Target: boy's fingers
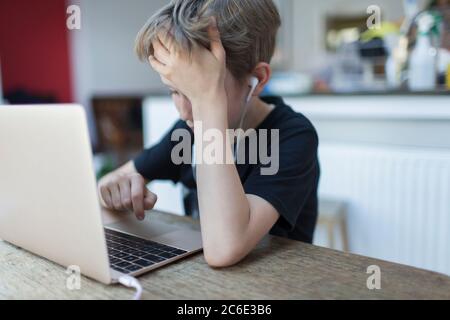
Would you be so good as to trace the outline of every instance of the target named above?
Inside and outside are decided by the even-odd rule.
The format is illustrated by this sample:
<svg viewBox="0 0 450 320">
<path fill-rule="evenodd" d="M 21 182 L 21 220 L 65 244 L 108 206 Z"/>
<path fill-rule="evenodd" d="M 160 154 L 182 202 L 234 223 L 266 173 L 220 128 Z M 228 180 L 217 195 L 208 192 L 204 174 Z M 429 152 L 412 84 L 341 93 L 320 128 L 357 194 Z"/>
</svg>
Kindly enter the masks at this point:
<svg viewBox="0 0 450 320">
<path fill-rule="evenodd" d="M 149 58 L 149 62 L 152 68 L 161 75 L 166 75 L 168 74 L 168 70 L 166 66 L 156 59 L 155 56 L 151 55 Z"/>
<path fill-rule="evenodd" d="M 133 210 L 132 202 L 131 197 L 131 185 L 129 180 L 127 179 L 121 179 L 119 183 L 120 196 L 121 198 L 122 207 L 127 210 Z"/>
<path fill-rule="evenodd" d="M 162 31 L 157 34 L 157 38 L 161 44 L 169 53 L 173 53 L 174 49 L 174 45 L 175 43 L 174 39 L 169 30 L 166 30 Z"/>
<path fill-rule="evenodd" d="M 120 191 L 118 186 L 116 183 L 112 183 L 109 187 L 109 192 L 110 190 L 112 200 L 113 208 L 118 211 L 123 210 L 123 207 L 121 202 Z"/>
<path fill-rule="evenodd" d="M 158 39 L 153 42 L 152 43 L 154 51 L 153 54 L 158 61 L 165 65 L 168 65 L 170 61 L 170 54 L 165 47 L 161 44 L 159 40 Z"/>
<path fill-rule="evenodd" d="M 223 58 L 225 53 L 224 50 L 221 39 L 220 32 L 217 25 L 217 21 L 215 17 L 211 17 L 211 23 L 208 28 L 208 34 L 210 41 L 211 52 L 213 53 L 216 58 L 221 59 Z"/>
<path fill-rule="evenodd" d="M 149 210 L 153 209 L 157 201 L 157 196 L 153 193 L 146 189 L 146 193 L 145 195 L 144 202 L 145 210 Z"/>
<path fill-rule="evenodd" d="M 131 178 L 131 196 L 132 200 L 133 210 L 135 214 L 138 219 L 142 220 L 145 218 L 144 205 L 144 188 L 146 188 L 141 178 L 137 176 L 135 176 Z"/>
<path fill-rule="evenodd" d="M 174 88 L 175 86 L 172 81 L 168 80 L 168 79 L 161 75 L 160 76 L 161 82 L 167 86 L 169 87 L 173 87 Z"/>
<path fill-rule="evenodd" d="M 113 209 L 112 199 L 111 196 L 110 192 L 108 188 L 104 186 L 103 186 L 101 187 L 100 188 L 100 192 L 101 198 L 108 209 Z"/>
</svg>

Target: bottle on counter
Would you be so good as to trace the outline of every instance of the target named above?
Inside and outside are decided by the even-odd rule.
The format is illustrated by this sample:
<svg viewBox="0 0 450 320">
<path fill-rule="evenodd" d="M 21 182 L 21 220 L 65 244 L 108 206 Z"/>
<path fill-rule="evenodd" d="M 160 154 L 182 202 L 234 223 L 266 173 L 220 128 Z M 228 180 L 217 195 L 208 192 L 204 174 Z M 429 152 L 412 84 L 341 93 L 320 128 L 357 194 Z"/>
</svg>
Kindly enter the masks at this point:
<svg viewBox="0 0 450 320">
<path fill-rule="evenodd" d="M 437 73 L 437 49 L 432 45 L 431 36 L 431 31 L 435 24 L 434 17 L 426 11 L 418 17 L 418 32 L 416 45 L 413 51 L 412 51 L 409 63 L 409 89 L 412 91 L 430 91 L 436 89 Z"/>
<path fill-rule="evenodd" d="M 400 39 L 399 35 L 393 34 L 385 36 L 384 40 L 388 57 L 387 56 L 385 67 L 386 79 L 387 85 L 389 89 L 397 89 L 401 87 L 401 62 L 398 56 L 398 50 L 397 48 L 399 44 Z"/>
</svg>

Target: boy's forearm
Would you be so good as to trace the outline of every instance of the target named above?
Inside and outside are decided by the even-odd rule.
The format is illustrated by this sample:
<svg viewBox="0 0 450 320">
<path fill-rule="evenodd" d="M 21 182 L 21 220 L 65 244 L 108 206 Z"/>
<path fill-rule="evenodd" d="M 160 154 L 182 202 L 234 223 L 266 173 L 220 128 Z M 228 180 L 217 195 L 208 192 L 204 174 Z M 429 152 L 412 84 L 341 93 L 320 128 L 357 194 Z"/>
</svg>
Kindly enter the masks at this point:
<svg viewBox="0 0 450 320">
<path fill-rule="evenodd" d="M 245 235 L 250 219 L 250 207 L 238 173 L 235 165 L 224 159 L 224 164 L 201 164 L 197 165 L 197 183 L 201 216 L 201 222 L 206 258 L 210 252 L 222 252 L 225 256 L 236 255 L 236 251 L 245 251 Z M 219 130 L 223 137 L 224 155 L 232 155 L 232 147 L 230 139 L 226 139 L 228 126 L 227 119 L 227 104 L 226 99 L 217 99 L 211 103 L 205 100 L 202 104 L 193 105 L 194 120 L 202 122 L 202 132 L 196 131 L 195 141 L 203 140 L 203 132 L 210 129 Z M 203 155 L 203 150 L 197 150 L 197 164 Z M 243 256 L 248 252 L 242 252 Z"/>
</svg>

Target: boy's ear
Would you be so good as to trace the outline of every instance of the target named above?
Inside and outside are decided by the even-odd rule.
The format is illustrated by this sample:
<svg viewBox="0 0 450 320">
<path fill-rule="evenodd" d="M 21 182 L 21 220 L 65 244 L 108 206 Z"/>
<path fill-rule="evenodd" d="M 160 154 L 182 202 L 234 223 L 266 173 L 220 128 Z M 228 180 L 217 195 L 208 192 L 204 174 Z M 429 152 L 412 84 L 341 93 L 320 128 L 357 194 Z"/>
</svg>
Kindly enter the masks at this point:
<svg viewBox="0 0 450 320">
<path fill-rule="evenodd" d="M 252 75 L 258 79 L 258 84 L 255 89 L 254 94 L 255 96 L 259 96 L 263 91 L 270 79 L 272 74 L 272 70 L 269 64 L 264 62 L 259 62 L 253 71 Z"/>
</svg>

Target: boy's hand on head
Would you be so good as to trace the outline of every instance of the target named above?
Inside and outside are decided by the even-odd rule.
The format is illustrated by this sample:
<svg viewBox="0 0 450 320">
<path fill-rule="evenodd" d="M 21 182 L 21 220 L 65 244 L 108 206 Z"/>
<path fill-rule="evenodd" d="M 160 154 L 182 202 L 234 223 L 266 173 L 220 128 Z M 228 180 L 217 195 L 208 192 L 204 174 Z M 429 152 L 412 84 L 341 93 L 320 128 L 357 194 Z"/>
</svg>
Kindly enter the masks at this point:
<svg viewBox="0 0 450 320">
<path fill-rule="evenodd" d="M 154 54 L 148 58 L 153 69 L 158 72 L 165 81 L 170 83 L 178 90 L 190 100 L 194 107 L 199 99 L 209 98 L 208 95 L 213 99 L 218 95 L 224 96 L 225 92 L 226 58 L 225 50 L 222 44 L 217 24 L 214 18 L 211 24 L 208 28 L 208 33 L 210 40 L 210 50 L 198 44 L 194 44 L 191 52 L 176 45 L 173 36 L 168 32 L 161 32 L 153 43 Z"/>
<path fill-rule="evenodd" d="M 145 179 L 139 174 L 128 174 L 126 175 L 116 175 L 109 177 L 107 176 L 100 181 L 98 186 L 102 202 L 102 205 L 108 209 L 122 211 L 132 211 L 140 221 L 145 218 L 145 211 L 153 209 L 157 200 L 157 196 L 148 190 L 145 183 Z"/>
</svg>

